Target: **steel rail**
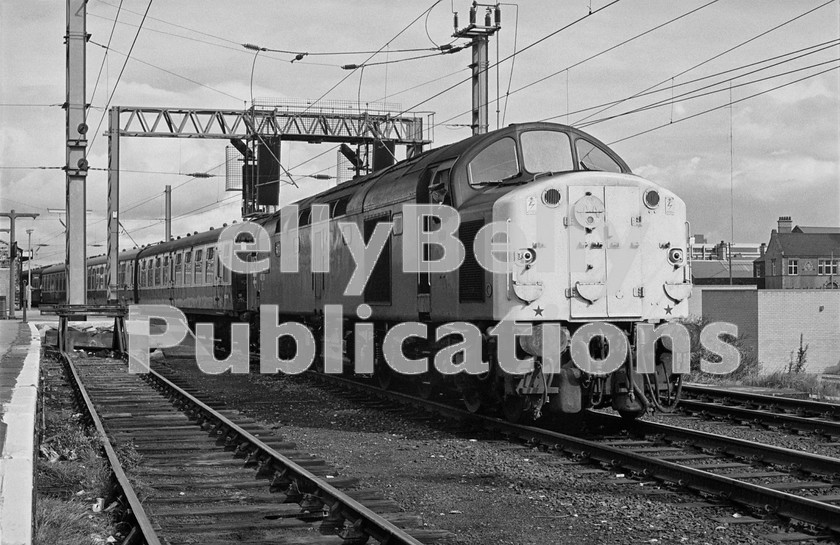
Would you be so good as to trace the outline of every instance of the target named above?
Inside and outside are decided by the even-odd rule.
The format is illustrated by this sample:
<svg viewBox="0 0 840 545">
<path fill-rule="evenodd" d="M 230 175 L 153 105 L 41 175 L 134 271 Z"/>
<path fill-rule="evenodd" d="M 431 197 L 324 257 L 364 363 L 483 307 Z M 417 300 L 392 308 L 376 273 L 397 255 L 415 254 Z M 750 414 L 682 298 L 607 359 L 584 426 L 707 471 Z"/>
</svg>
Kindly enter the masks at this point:
<svg viewBox="0 0 840 545">
<path fill-rule="evenodd" d="M 683 394 L 688 394 L 699 397 L 705 396 L 728 399 L 744 403 L 748 403 L 772 409 L 777 409 L 809 414 L 826 418 L 832 418 L 840 420 L 840 404 L 823 402 L 762 394 L 726 389 L 715 388 L 710 386 L 694 384 L 684 384 L 682 390 Z"/>
<path fill-rule="evenodd" d="M 376 395 L 419 407 L 440 414 L 478 424 L 486 429 L 540 443 L 553 448 L 598 461 L 609 466 L 619 466 L 696 491 L 724 496 L 731 501 L 767 511 L 840 534 L 840 507 L 827 503 L 697 469 L 612 446 L 540 428 L 511 423 L 494 417 L 479 415 L 434 401 L 425 400 L 397 392 L 387 391 L 334 375 L 319 375 L 331 381 L 340 382 Z M 795 456 L 799 467 L 815 470 L 820 468 L 833 474 L 840 465 L 840 460 L 716 435 L 647 422 L 639 421 L 640 427 L 649 429 L 650 433 L 677 432 L 725 449 L 730 452 L 747 456 L 760 456 L 766 461 L 783 460 L 775 463 L 792 464 L 790 456 Z M 624 422 L 620 417 L 599 413 L 590 413 L 600 414 L 611 423 Z"/>
<path fill-rule="evenodd" d="M 840 436 L 840 421 L 836 421 L 819 418 L 799 416 L 787 413 L 777 413 L 712 402 L 700 401 L 693 399 L 680 399 L 679 408 L 695 413 L 702 413 L 725 416 L 731 416 L 735 418 L 756 422 L 776 425 L 781 427 L 833 436 Z"/>
<path fill-rule="evenodd" d="M 84 408 L 97 431 L 99 438 L 104 449 L 117 482 L 124 495 L 136 524 L 122 543 L 137 543 L 138 529 L 146 545 L 162 545 L 142 505 L 124 471 L 115 450 L 111 444 L 101 420 L 87 391 L 70 357 L 65 351 L 61 349 L 60 356 L 72 378 L 72 386 L 83 402 Z"/>
<path fill-rule="evenodd" d="M 840 459 L 802 451 L 764 444 L 712 433 L 678 427 L 666 424 L 641 420 L 630 422 L 608 414 L 590 411 L 589 418 L 593 421 L 624 428 L 650 435 L 659 434 L 678 440 L 688 441 L 697 446 L 718 449 L 730 455 L 761 460 L 767 463 L 796 468 L 810 473 L 832 477 L 840 474 Z"/>
<path fill-rule="evenodd" d="M 312 496 L 328 507 L 331 518 L 340 517 L 349 522 L 355 530 L 370 536 L 383 544 L 392 545 L 421 545 L 421 542 L 402 529 L 398 527 L 298 464 L 279 453 L 217 411 L 198 399 L 155 371 L 151 370 L 144 376 L 155 385 L 180 401 L 186 403 L 206 421 L 211 419 L 224 434 L 234 433 L 240 444 L 247 443 L 252 448 L 249 458 L 256 458 L 260 464 L 270 464 L 286 479 L 296 483 L 301 492 L 314 489 Z"/>
</svg>

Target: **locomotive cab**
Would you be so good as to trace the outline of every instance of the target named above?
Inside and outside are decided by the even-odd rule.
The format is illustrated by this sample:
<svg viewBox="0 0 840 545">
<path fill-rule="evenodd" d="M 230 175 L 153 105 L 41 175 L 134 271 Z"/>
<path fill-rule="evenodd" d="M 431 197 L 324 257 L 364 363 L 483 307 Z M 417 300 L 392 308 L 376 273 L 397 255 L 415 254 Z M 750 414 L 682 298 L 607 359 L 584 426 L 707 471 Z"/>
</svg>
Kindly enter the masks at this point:
<svg viewBox="0 0 840 545">
<path fill-rule="evenodd" d="M 504 376 L 503 406 L 510 418 L 531 411 L 538 416 L 544 408 L 572 414 L 584 407 L 610 405 L 626 416 L 636 417 L 650 403 L 666 410 L 676 402 L 681 375 L 673 373 L 670 355 L 661 342 L 656 345 L 658 366 L 651 376 L 637 374 L 632 368 L 638 323 L 659 324 L 688 314 L 688 300 L 692 286 L 688 259 L 686 211 L 683 201 L 670 191 L 632 174 L 626 163 L 601 141 L 570 127 L 544 123 L 515 125 L 484 138 L 473 137 L 479 145 L 467 148 L 437 184 L 437 174 L 429 178 L 429 202 L 442 193 L 461 213 L 460 236 L 469 256 L 450 282 L 439 283 L 445 288 L 456 284 L 460 290 L 456 300 L 461 317 L 469 294 L 481 293 L 494 321 L 506 320 L 529 324 L 539 332 L 519 342 L 520 354 L 536 358 L 536 370 L 521 376 Z M 604 374 L 584 372 L 573 364 L 568 342 L 579 328 L 594 321 L 614 325 L 628 338 L 625 365 Z M 508 242 L 506 258 L 496 261 L 492 272 L 483 271 L 469 258 L 470 252 L 485 252 L 485 260 L 492 259 L 485 248 L 490 240 Z M 542 346 L 534 348 L 535 335 L 546 338 L 544 325 L 554 331 L 553 336 L 562 369 L 549 371 Z M 431 318 L 441 320 L 452 317 L 439 302 L 447 296 L 432 284 Z M 610 350 L 604 341 L 592 341 L 590 348 L 594 360 L 606 359 Z M 487 226 L 491 235 L 476 233 Z M 438 186 L 448 182 L 445 192 Z"/>
</svg>

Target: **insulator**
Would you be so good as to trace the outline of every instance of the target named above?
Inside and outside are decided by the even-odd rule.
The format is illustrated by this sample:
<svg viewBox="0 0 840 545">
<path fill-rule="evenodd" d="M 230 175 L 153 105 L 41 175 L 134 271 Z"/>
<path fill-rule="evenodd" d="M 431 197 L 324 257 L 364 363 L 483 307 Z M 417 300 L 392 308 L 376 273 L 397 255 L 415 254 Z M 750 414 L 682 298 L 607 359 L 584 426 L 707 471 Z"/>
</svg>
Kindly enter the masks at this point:
<svg viewBox="0 0 840 545">
<path fill-rule="evenodd" d="M 491 8 L 488 7 L 485 14 L 485 24 L 484 22 L 485 27 L 489 27 L 491 26 L 492 18 Z"/>
<path fill-rule="evenodd" d="M 456 32 L 457 32 L 459 24 L 458 17 L 458 13 L 456 12 L 454 12 L 454 28 Z"/>
<path fill-rule="evenodd" d="M 500 27 L 501 25 L 501 8 L 497 5 L 495 8 L 495 26 Z"/>
<path fill-rule="evenodd" d="M 340 68 L 347 70 L 354 70 L 358 68 L 359 66 L 355 64 L 346 64 L 348 65 L 344 65 Z"/>
<path fill-rule="evenodd" d="M 470 24 L 474 26 L 476 19 L 476 8 L 475 3 L 474 3 L 470 10 Z"/>
</svg>

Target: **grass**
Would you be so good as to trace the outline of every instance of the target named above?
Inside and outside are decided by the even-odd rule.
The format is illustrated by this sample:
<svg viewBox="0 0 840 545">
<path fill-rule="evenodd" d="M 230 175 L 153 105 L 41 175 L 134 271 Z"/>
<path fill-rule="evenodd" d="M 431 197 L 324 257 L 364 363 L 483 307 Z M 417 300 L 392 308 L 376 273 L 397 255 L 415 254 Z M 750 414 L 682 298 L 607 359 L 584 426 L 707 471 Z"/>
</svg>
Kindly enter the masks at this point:
<svg viewBox="0 0 840 545">
<path fill-rule="evenodd" d="M 46 424 L 36 467 L 36 485 L 38 492 L 36 504 L 34 543 L 44 545 L 58 543 L 73 545 L 102 544 L 112 534 L 110 513 L 93 513 L 92 506 L 98 498 L 107 498 L 110 490 L 110 470 L 102 456 L 98 440 L 88 434 L 77 416 L 66 410 L 50 410 L 49 405 L 46 409 Z"/>
<path fill-rule="evenodd" d="M 750 344 L 747 336 L 741 335 L 736 338 L 724 336 L 725 340 L 737 348 L 741 356 L 741 365 L 736 371 L 728 375 L 713 375 L 700 371 L 700 358 L 712 361 L 718 360 L 717 356 L 706 351 L 699 342 L 700 331 L 707 325 L 708 321 L 695 318 L 681 322 L 688 328 L 691 338 L 691 373 L 688 379 L 692 382 L 721 386 L 753 386 L 780 389 L 789 389 L 808 394 L 821 400 L 827 397 L 840 397 L 840 384 L 820 381 L 819 375 L 810 373 L 778 371 L 770 373 L 762 373 L 762 366 Z M 825 371 L 829 374 L 840 374 L 840 364 Z"/>
<path fill-rule="evenodd" d="M 759 374 L 747 376 L 738 381 L 726 380 L 726 377 L 713 381 L 699 379 L 699 382 L 710 383 L 721 385 L 731 385 L 764 387 L 778 389 L 789 389 L 808 394 L 818 400 L 822 400 L 832 397 L 840 397 L 840 384 L 822 382 L 817 374 L 805 373 L 790 373 L 778 371 L 768 374 Z"/>
<path fill-rule="evenodd" d="M 92 513 L 90 504 L 79 499 L 65 500 L 53 497 L 39 498 L 36 506 L 35 521 L 36 528 L 33 543 L 37 545 L 57 544 L 68 545 L 80 545 L 105 544 L 107 537 L 111 534 L 109 517 L 98 514 Z"/>
</svg>

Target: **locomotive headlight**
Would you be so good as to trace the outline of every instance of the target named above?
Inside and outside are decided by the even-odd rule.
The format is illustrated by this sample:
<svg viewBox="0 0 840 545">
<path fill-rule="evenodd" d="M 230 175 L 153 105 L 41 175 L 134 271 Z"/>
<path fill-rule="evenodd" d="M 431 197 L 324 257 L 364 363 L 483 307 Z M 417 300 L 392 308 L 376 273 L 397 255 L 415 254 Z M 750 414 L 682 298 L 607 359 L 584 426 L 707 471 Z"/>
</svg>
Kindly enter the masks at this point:
<svg viewBox="0 0 840 545">
<path fill-rule="evenodd" d="M 668 260 L 672 265 L 677 266 L 684 264 L 685 259 L 685 255 L 683 250 L 679 248 L 671 248 L 668 254 Z"/>
<path fill-rule="evenodd" d="M 643 198 L 645 206 L 650 209 L 654 209 L 658 207 L 661 199 L 660 195 L 658 191 L 654 189 L 649 189 L 645 191 Z"/>
<path fill-rule="evenodd" d="M 531 248 L 525 248 L 517 251 L 516 256 L 516 260 L 520 263 L 526 265 L 531 265 L 535 261 L 536 257 L 536 251 Z"/>
<path fill-rule="evenodd" d="M 553 208 L 558 207 L 562 200 L 562 193 L 558 189 L 554 188 L 547 188 L 542 194 L 542 201 L 547 207 Z"/>
</svg>

